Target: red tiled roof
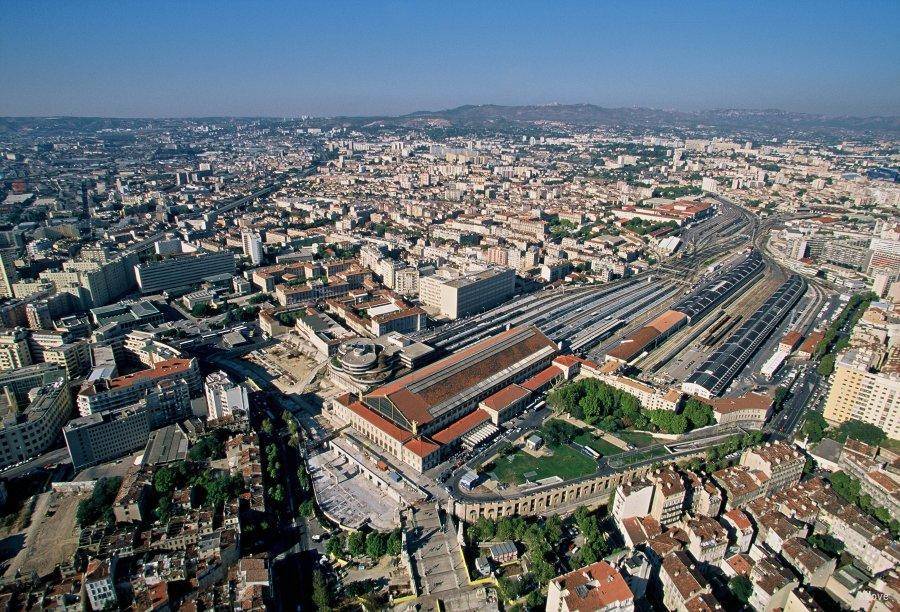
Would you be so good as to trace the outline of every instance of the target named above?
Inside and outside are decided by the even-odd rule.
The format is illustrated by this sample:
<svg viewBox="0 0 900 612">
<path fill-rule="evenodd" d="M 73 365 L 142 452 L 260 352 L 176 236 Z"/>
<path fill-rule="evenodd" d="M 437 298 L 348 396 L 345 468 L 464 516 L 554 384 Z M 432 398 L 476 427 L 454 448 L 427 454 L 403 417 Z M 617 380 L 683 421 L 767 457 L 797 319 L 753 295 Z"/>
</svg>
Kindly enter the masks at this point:
<svg viewBox="0 0 900 612">
<path fill-rule="evenodd" d="M 655 329 L 661 333 L 668 331 L 672 327 L 682 322 L 687 319 L 687 315 L 675 310 L 668 310 L 651 321 L 645 326 Z"/>
<path fill-rule="evenodd" d="M 616 359 L 627 362 L 631 360 L 642 352 L 644 348 L 662 334 L 656 329 L 648 326 L 644 326 L 637 330 L 630 335 L 620 344 L 607 352 L 607 356 Z"/>
<path fill-rule="evenodd" d="M 433 418 L 429 410 L 433 406 L 451 398 L 462 391 L 511 366 L 545 348 L 556 350 L 556 345 L 535 327 L 529 336 L 505 348 L 497 349 L 498 345 L 523 332 L 523 327 L 508 330 L 496 336 L 479 342 L 467 348 L 372 391 L 366 398 L 387 397 L 407 419 L 422 424 L 430 422 Z M 438 375 L 449 370 L 449 375 L 435 380 L 433 384 L 426 384 L 414 392 L 409 389 L 431 376 Z M 453 369 L 466 359 L 471 359 L 460 369 Z"/>
<path fill-rule="evenodd" d="M 561 355 L 555 358 L 553 362 L 565 367 L 570 367 L 574 365 L 582 362 L 582 360 L 578 358 L 573 355 Z"/>
<path fill-rule="evenodd" d="M 450 443 L 469 432 L 470 431 L 490 419 L 489 414 L 480 408 L 452 423 L 432 436 L 431 436 L 434 441 L 442 445 Z"/>
<path fill-rule="evenodd" d="M 619 602 L 623 603 L 632 601 L 634 596 L 621 574 L 607 562 L 599 561 L 592 564 L 556 578 L 554 580 L 560 587 L 568 592 L 565 598 L 568 610 L 574 611 L 585 611 L 598 610 Z M 580 590 L 575 587 L 586 587 Z"/>
<path fill-rule="evenodd" d="M 748 555 L 744 553 L 738 553 L 725 560 L 738 575 L 749 576 L 754 564 L 752 558 Z"/>
<path fill-rule="evenodd" d="M 405 429 L 401 428 L 358 401 L 350 401 L 347 403 L 343 400 L 350 397 L 348 393 L 346 396 L 341 396 L 338 400 L 345 405 L 352 411 L 365 420 L 399 442 L 403 443 L 410 439 L 413 434 Z"/>
<path fill-rule="evenodd" d="M 532 392 L 536 392 L 552 382 L 556 378 L 563 374 L 563 370 L 556 366 L 551 365 L 531 378 L 522 383 L 522 387 Z"/>
<path fill-rule="evenodd" d="M 752 529 L 752 525 L 746 514 L 741 510 L 737 508 L 734 508 L 726 512 L 725 512 L 723 516 L 730 520 L 736 527 L 742 531 L 746 531 Z"/>
<path fill-rule="evenodd" d="M 408 449 L 416 455 L 423 458 L 428 456 L 439 449 L 439 446 L 426 441 L 420 438 L 408 440 L 404 445 L 404 448 Z"/>
<path fill-rule="evenodd" d="M 824 333 L 820 331 L 815 331 L 810 333 L 808 337 L 803 342 L 798 349 L 798 351 L 810 354 L 814 353 L 818 345 L 824 338 Z"/>
<path fill-rule="evenodd" d="M 714 411 L 720 414 L 729 414 L 745 410 L 759 410 L 766 411 L 771 408 L 774 400 L 772 396 L 765 394 L 750 392 L 742 396 L 730 398 L 725 397 L 721 398 L 711 398 L 707 399 L 699 398 L 701 401 L 712 405 Z"/>
<path fill-rule="evenodd" d="M 529 391 L 521 386 L 516 384 L 512 384 L 498 391 L 481 402 L 490 408 L 499 411 L 531 395 Z"/>
<path fill-rule="evenodd" d="M 801 342 L 803 338 L 801 334 L 795 330 L 791 330 L 782 338 L 781 343 L 782 344 L 790 346 L 792 348 L 797 346 Z"/>
<path fill-rule="evenodd" d="M 128 387 L 142 380 L 153 379 L 180 374 L 188 371 L 191 365 L 191 359 L 174 358 L 157 362 L 153 368 L 114 378 L 109 380 L 109 388 L 123 388 Z"/>
</svg>

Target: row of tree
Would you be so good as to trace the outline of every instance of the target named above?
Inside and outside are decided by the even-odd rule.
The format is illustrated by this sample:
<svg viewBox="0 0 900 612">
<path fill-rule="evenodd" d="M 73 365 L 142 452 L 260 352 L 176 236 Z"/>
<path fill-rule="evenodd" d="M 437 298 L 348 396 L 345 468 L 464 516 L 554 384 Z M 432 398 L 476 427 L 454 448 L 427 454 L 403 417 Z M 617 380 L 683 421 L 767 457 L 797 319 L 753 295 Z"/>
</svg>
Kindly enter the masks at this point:
<svg viewBox="0 0 900 612">
<path fill-rule="evenodd" d="M 336 557 L 343 557 L 360 558 L 366 555 L 375 562 L 385 555 L 396 556 L 400 554 L 402 547 L 402 536 L 399 528 L 389 532 L 371 531 L 367 533 L 360 531 L 354 531 L 347 535 L 338 533 L 329 538 L 326 544 L 326 552 Z"/>
<path fill-rule="evenodd" d="M 596 379 L 587 378 L 558 387 L 549 394 L 548 401 L 553 408 L 569 413 L 574 417 L 604 430 L 613 432 L 623 429 L 649 430 L 672 434 L 681 434 L 696 428 L 704 427 L 714 422 L 714 414 L 711 406 L 694 398 L 689 398 L 680 414 L 667 410 L 644 410 L 636 397 Z"/>
<path fill-rule="evenodd" d="M 887 438 L 886 433 L 877 426 L 857 420 L 849 420 L 834 428 L 830 428 L 828 423 L 820 412 L 810 410 L 807 414 L 801 431 L 810 443 L 817 443 L 826 437 L 833 439 L 843 444 L 848 438 L 858 440 L 874 446 L 881 445 Z"/>
</svg>

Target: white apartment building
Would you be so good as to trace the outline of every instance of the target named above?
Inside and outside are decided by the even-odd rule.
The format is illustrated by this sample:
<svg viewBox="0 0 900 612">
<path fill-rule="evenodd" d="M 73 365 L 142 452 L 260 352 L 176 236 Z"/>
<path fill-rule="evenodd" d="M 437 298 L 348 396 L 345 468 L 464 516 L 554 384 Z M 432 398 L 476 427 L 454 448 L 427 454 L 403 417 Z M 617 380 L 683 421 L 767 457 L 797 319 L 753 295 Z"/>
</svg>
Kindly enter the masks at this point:
<svg viewBox="0 0 900 612">
<path fill-rule="evenodd" d="M 512 297 L 515 285 L 515 273 L 510 269 L 491 269 L 451 279 L 445 274 L 437 274 L 419 279 L 420 297 L 424 304 L 436 310 L 439 316 L 455 319 L 493 307 Z"/>
<path fill-rule="evenodd" d="M 644 479 L 640 479 L 630 482 L 619 484 L 615 491 L 612 515 L 620 526 L 625 519 L 632 517 L 643 517 L 649 515 L 654 491 L 654 484 Z"/>
<path fill-rule="evenodd" d="M 11 370 L 21 368 L 32 364 L 32 360 L 28 340 L 28 332 L 22 328 L 16 328 L 11 330 L 7 330 L 0 334 L 0 371 Z"/>
<path fill-rule="evenodd" d="M 263 260 L 263 244 L 259 233 L 254 231 L 246 230 L 241 233 L 243 252 L 244 256 L 248 257 L 254 266 L 261 264 Z"/>
<path fill-rule="evenodd" d="M 246 414 L 249 409 L 249 403 L 247 389 L 242 384 L 232 382 L 225 372 L 217 371 L 206 376 L 204 388 L 207 403 L 208 419 L 215 420 L 230 416 L 236 411 Z"/>
</svg>

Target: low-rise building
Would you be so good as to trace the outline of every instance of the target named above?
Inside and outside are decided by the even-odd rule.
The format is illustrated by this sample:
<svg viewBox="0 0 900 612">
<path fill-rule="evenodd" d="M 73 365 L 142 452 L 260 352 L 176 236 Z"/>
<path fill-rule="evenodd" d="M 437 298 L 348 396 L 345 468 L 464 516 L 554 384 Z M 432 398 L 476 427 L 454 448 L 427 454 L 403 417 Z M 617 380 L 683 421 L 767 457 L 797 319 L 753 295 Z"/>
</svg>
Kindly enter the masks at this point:
<svg viewBox="0 0 900 612">
<path fill-rule="evenodd" d="M 700 572 L 695 563 L 685 551 L 677 551 L 668 555 L 663 559 L 659 574 L 663 597 L 663 605 L 670 611 L 689 612 L 688 602 L 699 595 L 711 593 L 711 588 L 709 584 Z"/>
<path fill-rule="evenodd" d="M 818 588 L 824 587 L 836 568 L 836 559 L 828 557 L 809 545 L 804 538 L 792 538 L 785 541 L 780 549 L 782 556 L 801 577 L 805 585 Z"/>
<path fill-rule="evenodd" d="M 761 472 L 767 476 L 767 493 L 772 493 L 794 485 L 800 480 L 805 462 L 805 456 L 790 444 L 783 442 L 769 442 L 745 450 L 741 457 L 740 464 L 752 470 Z"/>
<path fill-rule="evenodd" d="M 684 529 L 688 536 L 688 550 L 696 561 L 714 566 L 719 564 L 724 557 L 729 543 L 728 533 L 715 519 L 705 516 L 696 516 L 685 521 Z"/>
<path fill-rule="evenodd" d="M 84 579 L 84 587 L 92 610 L 96 611 L 107 610 L 115 607 L 118 602 L 115 585 L 115 579 L 116 557 L 109 559 L 91 559 L 85 572 Z"/>
<path fill-rule="evenodd" d="M 799 586 L 799 582 L 790 569 L 785 566 L 774 557 L 765 557 L 756 562 L 750 574 L 750 579 L 753 589 L 748 603 L 755 610 L 759 612 L 769 612 L 779 609 L 783 609 L 791 592 Z"/>
<path fill-rule="evenodd" d="M 548 585 L 548 593 L 545 611 L 550 612 L 629 612 L 634 611 L 634 596 L 621 574 L 606 561 L 599 561 L 553 579 Z"/>
</svg>

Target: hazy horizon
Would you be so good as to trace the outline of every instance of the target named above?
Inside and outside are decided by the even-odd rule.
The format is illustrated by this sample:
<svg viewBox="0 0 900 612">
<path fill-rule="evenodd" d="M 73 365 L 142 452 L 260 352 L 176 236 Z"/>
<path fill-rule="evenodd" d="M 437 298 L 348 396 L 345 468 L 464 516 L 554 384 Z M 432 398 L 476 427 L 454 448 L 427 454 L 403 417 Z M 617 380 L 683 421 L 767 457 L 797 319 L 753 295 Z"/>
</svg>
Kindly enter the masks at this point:
<svg viewBox="0 0 900 612">
<path fill-rule="evenodd" d="M 0 105 L 1 116 L 62 116 L 127 118 L 357 116 L 394 115 L 488 104 L 508 106 L 587 103 L 609 108 L 647 108 L 664 110 L 761 109 L 857 117 L 896 116 L 900 111 L 900 3 L 880 1 L 853 3 L 819 2 L 732 4 L 696 1 L 680 5 L 658 2 L 601 5 L 583 2 L 498 4 L 462 2 L 444 5 L 405 2 L 320 4 L 273 1 L 262 3 L 8 3 L 0 29 L 0 76 L 5 86 Z"/>
</svg>

